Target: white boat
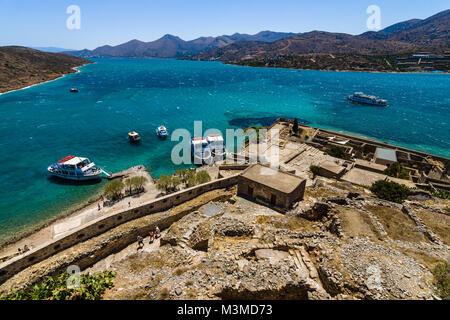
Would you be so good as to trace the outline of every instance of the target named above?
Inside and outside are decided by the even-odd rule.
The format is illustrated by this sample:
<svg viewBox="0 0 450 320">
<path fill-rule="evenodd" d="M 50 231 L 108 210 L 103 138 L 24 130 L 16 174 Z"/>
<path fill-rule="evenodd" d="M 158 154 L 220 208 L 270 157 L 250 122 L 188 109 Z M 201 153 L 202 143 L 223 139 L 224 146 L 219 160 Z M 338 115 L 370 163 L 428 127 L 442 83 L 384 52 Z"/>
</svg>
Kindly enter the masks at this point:
<svg viewBox="0 0 450 320">
<path fill-rule="evenodd" d="M 212 155 L 215 161 L 223 160 L 224 157 L 226 153 L 223 136 L 219 134 L 211 134 L 207 136 L 207 141 L 209 145 Z"/>
<path fill-rule="evenodd" d="M 361 92 L 356 92 L 352 95 L 347 96 L 347 99 L 353 102 L 363 104 L 376 106 L 380 106 L 384 107 L 388 105 L 387 100 L 377 98 L 377 97 L 371 95 L 367 95 Z"/>
<path fill-rule="evenodd" d="M 208 141 L 203 137 L 194 137 L 191 141 L 191 154 L 194 161 L 194 164 L 200 165 L 205 164 L 210 164 L 214 161 L 213 160 L 211 152 Z"/>
<path fill-rule="evenodd" d="M 80 181 L 84 181 L 89 180 L 98 179 L 102 173 L 109 175 L 100 168 L 96 167 L 95 163 L 90 161 L 88 158 L 85 158 L 73 156 L 68 156 L 51 165 L 47 169 L 50 174 L 57 177 L 70 180 Z"/>
<path fill-rule="evenodd" d="M 128 133 L 128 137 L 131 143 L 132 142 L 139 142 L 141 139 L 140 135 L 136 132 L 133 131 Z"/>
<path fill-rule="evenodd" d="M 167 137 L 168 133 L 167 128 L 163 126 L 159 126 L 156 130 L 156 134 L 157 132 L 158 137 L 163 138 L 163 139 Z"/>
</svg>

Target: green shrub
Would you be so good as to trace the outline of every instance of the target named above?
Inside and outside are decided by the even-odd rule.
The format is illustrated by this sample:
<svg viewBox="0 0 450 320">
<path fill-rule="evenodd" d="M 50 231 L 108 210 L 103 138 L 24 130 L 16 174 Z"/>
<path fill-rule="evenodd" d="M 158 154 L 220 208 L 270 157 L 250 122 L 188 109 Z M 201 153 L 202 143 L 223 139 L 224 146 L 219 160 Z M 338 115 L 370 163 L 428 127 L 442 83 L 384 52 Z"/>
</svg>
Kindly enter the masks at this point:
<svg viewBox="0 0 450 320">
<path fill-rule="evenodd" d="M 437 287 L 439 296 L 443 299 L 446 300 L 450 300 L 450 265 L 449 261 L 444 263 L 438 264 L 435 268 L 433 272 Z"/>
<path fill-rule="evenodd" d="M 380 198 L 386 200 L 398 203 L 402 203 L 408 196 L 410 192 L 410 189 L 404 185 L 389 181 L 379 180 L 372 184 L 370 190 L 374 193 Z"/>
<path fill-rule="evenodd" d="M 443 199 L 450 199 L 450 193 L 446 191 L 443 190 L 440 190 L 432 192 L 432 196 Z"/>
<path fill-rule="evenodd" d="M 319 166 L 313 165 L 312 165 L 310 166 L 310 170 L 313 174 L 313 180 L 317 175 L 318 177 L 320 169 Z"/>
<path fill-rule="evenodd" d="M 105 196 L 111 199 L 115 199 L 120 198 L 122 190 L 125 186 L 123 182 L 119 179 L 115 179 L 107 183 L 104 188 L 104 192 Z"/>
<path fill-rule="evenodd" d="M 48 276 L 40 283 L 32 287 L 12 292 L 4 296 L 0 296 L 0 300 L 97 300 L 101 299 L 105 291 L 113 287 L 114 281 L 115 273 L 110 271 L 105 271 L 105 272 L 92 275 L 86 274 L 80 276 L 80 288 L 67 288 L 67 281 L 70 275 L 71 274 L 66 273 L 53 277 Z"/>
<path fill-rule="evenodd" d="M 210 176 L 206 171 L 202 170 L 203 171 L 199 171 L 196 175 L 196 179 L 198 184 L 202 184 L 211 181 L 211 177 Z"/>
<path fill-rule="evenodd" d="M 332 146 L 329 153 L 330 153 L 331 156 L 339 158 L 346 159 L 348 156 L 345 150 L 346 150 L 345 148 L 337 146 Z"/>
<path fill-rule="evenodd" d="M 409 172 L 401 163 L 395 162 L 396 163 L 392 163 L 385 171 L 384 169 L 384 174 L 388 175 L 389 176 L 402 179 L 409 180 Z"/>
</svg>

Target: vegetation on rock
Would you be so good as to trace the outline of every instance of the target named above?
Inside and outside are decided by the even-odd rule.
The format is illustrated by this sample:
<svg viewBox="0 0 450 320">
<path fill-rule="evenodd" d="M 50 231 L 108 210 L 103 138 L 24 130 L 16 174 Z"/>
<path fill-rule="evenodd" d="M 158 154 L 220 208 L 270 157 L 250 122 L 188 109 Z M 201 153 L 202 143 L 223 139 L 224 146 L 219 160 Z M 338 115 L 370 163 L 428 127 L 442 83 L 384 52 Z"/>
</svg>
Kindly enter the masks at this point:
<svg viewBox="0 0 450 320">
<path fill-rule="evenodd" d="M 115 273 L 110 271 L 104 271 L 106 272 L 91 275 L 87 274 L 81 275 L 80 278 L 79 288 L 72 288 L 68 287 L 68 282 L 70 285 L 70 274 L 66 273 L 53 277 L 48 276 L 40 283 L 32 287 L 12 292 L 4 296 L 0 294 L 0 300 L 100 300 L 106 290 L 112 288 L 114 284 Z"/>
<path fill-rule="evenodd" d="M 409 188 L 401 184 L 394 182 L 383 180 L 379 180 L 372 184 L 370 190 L 374 193 L 380 198 L 386 200 L 398 203 L 402 203 L 408 196 L 410 192 Z"/>
<path fill-rule="evenodd" d="M 439 294 L 442 299 L 446 300 L 450 300 L 450 264 L 447 260 L 447 262 L 439 264 L 436 266 L 433 272 L 435 278 L 438 291 Z"/>
<path fill-rule="evenodd" d="M 409 171 L 400 163 L 396 162 L 392 164 L 385 170 L 384 169 L 384 174 L 388 175 L 389 176 L 402 179 L 409 180 Z"/>
</svg>

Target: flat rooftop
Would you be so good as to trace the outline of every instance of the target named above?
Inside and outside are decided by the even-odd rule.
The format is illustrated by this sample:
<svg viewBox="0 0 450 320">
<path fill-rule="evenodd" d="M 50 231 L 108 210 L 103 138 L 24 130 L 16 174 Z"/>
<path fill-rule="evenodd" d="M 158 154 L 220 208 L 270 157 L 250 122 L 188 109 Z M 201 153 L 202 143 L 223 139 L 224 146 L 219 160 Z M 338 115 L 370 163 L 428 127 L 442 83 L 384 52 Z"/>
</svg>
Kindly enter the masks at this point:
<svg viewBox="0 0 450 320">
<path fill-rule="evenodd" d="M 294 190 L 305 180 L 297 176 L 277 170 L 271 168 L 260 164 L 256 164 L 246 169 L 242 174 L 242 177 L 246 178 L 253 181 L 284 193 L 290 193 L 294 191 Z"/>
<path fill-rule="evenodd" d="M 319 166 L 320 167 L 331 172 L 335 174 L 340 174 L 345 168 L 341 165 L 334 163 L 336 162 L 328 161 L 324 161 L 320 163 Z"/>
<path fill-rule="evenodd" d="M 396 150 L 378 147 L 376 149 L 376 159 L 382 159 L 390 161 L 397 162 Z"/>
</svg>

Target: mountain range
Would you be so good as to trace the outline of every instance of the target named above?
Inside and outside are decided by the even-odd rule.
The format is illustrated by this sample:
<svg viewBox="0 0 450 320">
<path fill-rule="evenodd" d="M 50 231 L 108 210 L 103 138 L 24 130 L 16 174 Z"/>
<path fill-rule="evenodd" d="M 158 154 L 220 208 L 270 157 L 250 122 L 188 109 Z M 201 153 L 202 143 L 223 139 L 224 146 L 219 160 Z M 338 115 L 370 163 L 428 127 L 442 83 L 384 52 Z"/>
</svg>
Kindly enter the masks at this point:
<svg viewBox="0 0 450 320">
<path fill-rule="evenodd" d="M 301 54 L 361 54 L 365 55 L 392 54 L 425 50 L 440 51 L 450 50 L 450 10 L 446 10 L 424 20 L 414 19 L 395 24 L 377 32 L 367 32 L 360 35 L 354 35 L 317 31 L 299 34 L 270 43 L 266 43 L 251 41 L 236 42 L 221 48 L 206 50 L 198 54 L 194 59 L 203 60 L 211 60 L 234 61 L 253 56 L 267 56 Z"/>
<path fill-rule="evenodd" d="M 230 36 L 226 35 L 215 37 L 202 37 L 189 41 L 182 40 L 181 38 L 168 34 L 157 40 L 150 42 L 143 42 L 136 39 L 116 46 L 105 45 L 92 50 L 71 51 L 66 53 L 80 57 L 87 58 L 131 57 L 136 58 L 176 58 L 194 55 L 206 50 L 223 47 L 238 41 L 272 42 L 295 35 L 295 33 L 288 33 L 267 31 L 263 31 L 253 35 L 236 33 Z"/>
<path fill-rule="evenodd" d="M 450 10 L 446 10 L 426 19 L 413 19 L 398 23 L 377 32 L 372 31 L 357 35 L 317 31 L 302 33 L 289 33 L 266 31 L 253 35 L 235 33 L 235 34 L 216 37 L 203 37 L 189 41 L 185 41 L 176 36 L 166 35 L 156 41 L 148 42 L 133 40 L 117 46 L 106 45 L 92 50 L 71 51 L 65 53 L 85 58 L 120 57 L 147 58 L 185 58 L 203 60 L 220 60 L 224 61 L 237 60 L 254 55 L 265 56 L 297 54 L 315 54 L 324 53 L 347 54 L 389 54 L 433 49 L 434 50 L 447 50 L 450 46 Z"/>
</svg>

